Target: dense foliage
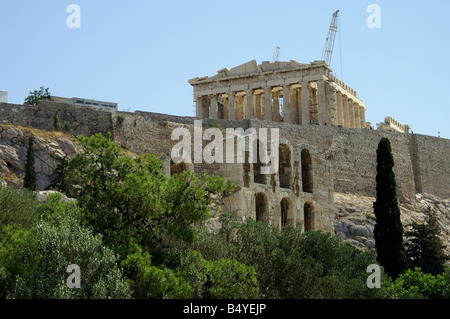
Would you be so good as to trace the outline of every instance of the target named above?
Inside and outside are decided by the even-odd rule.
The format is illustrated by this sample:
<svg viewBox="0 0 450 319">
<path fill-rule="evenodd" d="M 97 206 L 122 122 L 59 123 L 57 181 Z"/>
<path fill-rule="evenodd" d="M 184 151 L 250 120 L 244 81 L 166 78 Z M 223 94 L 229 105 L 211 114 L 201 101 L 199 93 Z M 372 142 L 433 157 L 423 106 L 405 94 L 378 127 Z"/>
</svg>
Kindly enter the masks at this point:
<svg viewBox="0 0 450 319">
<path fill-rule="evenodd" d="M 444 272 L 445 268 L 445 264 L 448 259 L 444 251 L 445 247 L 441 242 L 439 236 L 440 231 L 437 219 L 435 213 L 429 209 L 425 224 L 420 224 L 413 222 L 410 230 L 406 232 L 407 242 L 405 243 L 408 259 L 409 268 L 413 269 L 417 267 L 427 274 L 437 275 Z"/>
<path fill-rule="evenodd" d="M 77 201 L 63 201 L 60 194 L 50 195 L 45 203 L 36 204 L 33 192 L 0 187 L 0 298 L 240 298 L 449 298 L 450 271 L 438 275 L 423 274 L 420 269 L 411 270 L 393 280 L 381 272 L 382 288 L 370 290 L 367 286 L 367 266 L 376 263 L 376 252 L 372 250 L 362 251 L 343 241 L 336 235 L 319 231 L 304 232 L 290 224 L 281 228 L 249 219 L 241 223 L 235 222 L 231 212 L 220 212 L 221 228 L 215 231 L 206 229 L 201 222 L 210 217 L 211 207 L 234 186 L 222 178 L 185 171 L 168 178 L 164 173 L 162 163 L 153 156 L 147 155 L 129 157 L 107 137 L 96 135 L 89 138 L 80 136 L 80 142 L 84 149 L 65 168 L 67 194 Z M 81 271 L 81 288 L 69 288 L 67 266 L 77 264 Z"/>
</svg>

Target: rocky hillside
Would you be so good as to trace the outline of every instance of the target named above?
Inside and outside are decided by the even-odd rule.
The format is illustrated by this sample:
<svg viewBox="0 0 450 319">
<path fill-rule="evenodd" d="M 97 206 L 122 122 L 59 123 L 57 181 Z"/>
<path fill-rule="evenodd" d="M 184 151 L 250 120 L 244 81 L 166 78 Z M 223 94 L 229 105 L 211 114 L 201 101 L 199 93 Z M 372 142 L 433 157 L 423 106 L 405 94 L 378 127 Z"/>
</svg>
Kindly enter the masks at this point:
<svg viewBox="0 0 450 319">
<path fill-rule="evenodd" d="M 0 127 L 0 179 L 3 179 L 9 187 L 18 188 L 22 187 L 25 167 L 28 139 L 30 135 L 34 135 L 35 164 L 35 168 L 37 175 L 37 186 L 38 190 L 43 190 L 49 185 L 53 177 L 54 170 L 65 156 L 69 159 L 75 156 L 77 151 L 77 139 L 73 136 L 67 133 L 61 132 L 46 131 L 35 129 L 2 124 Z"/>
<path fill-rule="evenodd" d="M 374 248 L 375 244 L 373 234 L 375 223 L 373 211 L 373 204 L 375 198 L 352 194 L 335 193 L 335 215 L 336 217 L 334 225 L 335 232 L 343 239 L 360 248 Z M 414 221 L 418 223 L 423 223 L 428 209 L 430 208 L 437 213 L 438 222 L 441 229 L 441 239 L 443 244 L 447 246 L 446 251 L 450 256 L 450 199 L 443 200 L 432 195 L 423 193 L 417 194 L 414 202 L 404 203 L 400 204 L 401 216 L 402 223 L 405 228 Z"/>
</svg>

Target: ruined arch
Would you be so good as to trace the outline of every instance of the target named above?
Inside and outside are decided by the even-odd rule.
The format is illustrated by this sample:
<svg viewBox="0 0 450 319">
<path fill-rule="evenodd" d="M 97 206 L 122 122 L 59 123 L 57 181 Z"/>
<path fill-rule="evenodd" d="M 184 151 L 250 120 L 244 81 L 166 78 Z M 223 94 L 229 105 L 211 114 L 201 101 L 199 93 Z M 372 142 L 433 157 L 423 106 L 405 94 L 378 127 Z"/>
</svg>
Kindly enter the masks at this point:
<svg viewBox="0 0 450 319">
<path fill-rule="evenodd" d="M 265 184 L 266 180 L 265 179 L 265 175 L 261 173 L 261 168 L 262 164 L 260 160 L 260 156 L 259 155 L 261 151 L 265 151 L 265 149 L 260 150 L 262 149 L 261 148 L 266 146 L 258 139 L 255 141 L 256 145 L 256 152 L 254 152 L 253 157 L 256 161 L 254 160 L 253 166 L 253 170 L 254 182 L 255 183 Z"/>
<path fill-rule="evenodd" d="M 282 227 L 294 222 L 293 205 L 292 201 L 288 198 L 286 197 L 281 200 L 280 205 L 281 210 L 280 211 L 281 218 L 280 223 Z"/>
<path fill-rule="evenodd" d="M 263 193 L 260 192 L 255 195 L 255 203 L 256 221 L 263 221 L 268 222 L 269 220 L 269 208 L 267 196 Z"/>
<path fill-rule="evenodd" d="M 284 144 L 280 144 L 279 147 L 279 179 L 280 187 L 282 188 L 286 188 L 290 189 L 291 187 L 291 151 L 288 145 Z"/>
<path fill-rule="evenodd" d="M 312 203 L 310 202 L 306 202 L 304 205 L 304 226 L 305 232 L 314 229 L 314 215 L 315 215 L 314 211 L 314 207 Z"/>
<path fill-rule="evenodd" d="M 302 188 L 303 192 L 313 193 L 313 172 L 312 161 L 311 156 L 309 150 L 305 149 L 304 148 L 301 152 L 301 160 L 302 182 Z"/>
</svg>

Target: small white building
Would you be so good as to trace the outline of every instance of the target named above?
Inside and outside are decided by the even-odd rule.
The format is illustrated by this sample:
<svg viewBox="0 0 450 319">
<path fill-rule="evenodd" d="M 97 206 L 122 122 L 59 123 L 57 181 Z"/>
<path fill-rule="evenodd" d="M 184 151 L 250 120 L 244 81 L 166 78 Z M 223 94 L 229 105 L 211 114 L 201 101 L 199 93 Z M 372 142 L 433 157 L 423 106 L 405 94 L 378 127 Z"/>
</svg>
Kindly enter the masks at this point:
<svg viewBox="0 0 450 319">
<path fill-rule="evenodd" d="M 0 90 L 0 103 L 7 103 L 8 101 L 8 96 L 7 98 L 8 92 L 4 90 Z"/>
<path fill-rule="evenodd" d="M 117 111 L 118 107 L 118 103 L 109 102 L 90 99 L 80 98 L 77 97 L 67 98 L 55 96 L 51 96 L 51 98 L 54 102 L 59 103 L 63 103 L 82 106 L 88 106 L 93 108 L 97 108 L 106 110 Z"/>
</svg>

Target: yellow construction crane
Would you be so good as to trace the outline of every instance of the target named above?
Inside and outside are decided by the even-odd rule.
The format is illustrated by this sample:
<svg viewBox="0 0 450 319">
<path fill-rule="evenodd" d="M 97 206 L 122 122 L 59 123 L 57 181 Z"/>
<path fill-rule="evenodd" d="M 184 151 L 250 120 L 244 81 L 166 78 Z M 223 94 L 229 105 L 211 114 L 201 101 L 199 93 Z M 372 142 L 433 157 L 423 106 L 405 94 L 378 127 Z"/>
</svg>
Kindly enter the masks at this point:
<svg viewBox="0 0 450 319">
<path fill-rule="evenodd" d="M 323 51 L 321 60 L 326 61 L 327 64 L 330 65 L 334 46 L 335 38 L 338 27 L 338 21 L 339 15 L 338 17 L 339 10 L 337 10 L 337 11 L 333 13 L 332 19 L 329 30 L 324 49 Z"/>
</svg>

